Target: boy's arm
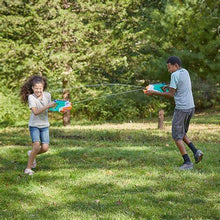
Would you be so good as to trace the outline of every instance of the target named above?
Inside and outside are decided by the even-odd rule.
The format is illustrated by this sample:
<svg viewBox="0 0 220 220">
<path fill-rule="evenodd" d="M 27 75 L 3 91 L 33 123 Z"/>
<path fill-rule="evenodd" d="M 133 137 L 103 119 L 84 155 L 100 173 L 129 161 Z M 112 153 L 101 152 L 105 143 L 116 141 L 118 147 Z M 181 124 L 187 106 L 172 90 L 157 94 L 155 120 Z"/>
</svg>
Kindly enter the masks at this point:
<svg viewBox="0 0 220 220">
<path fill-rule="evenodd" d="M 150 96 L 154 95 L 158 96 L 162 96 L 168 98 L 173 98 L 175 94 L 175 90 L 176 89 L 169 87 L 169 92 L 163 92 L 163 93 L 152 90 L 149 90 L 145 91 L 145 94 Z"/>
</svg>

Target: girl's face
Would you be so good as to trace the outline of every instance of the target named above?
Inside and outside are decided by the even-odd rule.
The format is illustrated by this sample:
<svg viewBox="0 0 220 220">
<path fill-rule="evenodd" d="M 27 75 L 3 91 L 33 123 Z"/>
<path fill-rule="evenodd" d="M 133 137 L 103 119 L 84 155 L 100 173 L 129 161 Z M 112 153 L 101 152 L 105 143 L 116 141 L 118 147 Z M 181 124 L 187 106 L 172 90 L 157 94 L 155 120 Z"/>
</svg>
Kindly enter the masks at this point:
<svg viewBox="0 0 220 220">
<path fill-rule="evenodd" d="M 43 91 L 44 87 L 43 83 L 36 83 L 32 88 L 34 92 L 35 95 L 39 98 L 41 98 L 43 95 Z"/>
</svg>

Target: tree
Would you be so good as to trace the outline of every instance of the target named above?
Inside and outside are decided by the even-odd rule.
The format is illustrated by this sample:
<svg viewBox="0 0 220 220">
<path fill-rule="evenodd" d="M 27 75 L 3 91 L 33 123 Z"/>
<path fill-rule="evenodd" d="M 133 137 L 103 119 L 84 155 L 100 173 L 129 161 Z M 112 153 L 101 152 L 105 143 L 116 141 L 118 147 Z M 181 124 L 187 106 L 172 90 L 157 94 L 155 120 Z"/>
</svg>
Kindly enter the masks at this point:
<svg viewBox="0 0 220 220">
<path fill-rule="evenodd" d="M 143 86 L 149 83 L 160 81 L 168 82 L 170 77 L 167 72 L 165 63 L 168 56 L 175 54 L 181 57 L 185 66 L 190 70 L 193 81 L 208 85 L 212 82 L 219 81 L 219 76 L 216 74 L 219 68 L 219 57 L 218 53 L 219 43 L 219 36 L 217 23 L 219 2 L 207 0 L 164 1 L 158 0 L 130 0 L 96 1 L 78 0 L 74 1 L 66 0 L 31 1 L 19 0 L 14 1 L 2 0 L 0 10 L 1 17 L 0 34 L 0 54 L 1 58 L 0 69 L 1 73 L 0 78 L 1 92 L 7 95 L 10 91 L 17 94 L 21 85 L 28 76 L 35 74 L 39 74 L 47 76 L 49 80 L 49 89 L 56 98 L 62 98 L 64 92 L 72 100 L 80 100 L 86 97 L 94 97 L 105 94 L 106 90 L 101 91 L 91 87 L 87 88 L 84 85 L 102 83 L 120 83 Z M 132 95 L 127 98 L 126 102 L 132 99 L 132 104 L 139 113 L 140 117 L 145 115 L 142 105 L 146 105 L 146 101 L 143 96 Z M 103 100 L 99 110 L 90 108 L 87 104 L 76 108 L 87 115 L 91 111 L 101 111 L 101 106 L 106 106 L 105 112 L 114 110 Z M 206 100 L 202 101 L 201 94 L 197 99 L 200 106 L 211 106 L 217 100 L 210 92 Z M 147 102 L 155 110 L 162 100 Z M 121 99 L 114 104 L 121 102 L 126 103 Z M 169 107 L 167 102 L 163 101 L 165 105 Z M 122 112 L 127 110 L 120 107 Z"/>
</svg>

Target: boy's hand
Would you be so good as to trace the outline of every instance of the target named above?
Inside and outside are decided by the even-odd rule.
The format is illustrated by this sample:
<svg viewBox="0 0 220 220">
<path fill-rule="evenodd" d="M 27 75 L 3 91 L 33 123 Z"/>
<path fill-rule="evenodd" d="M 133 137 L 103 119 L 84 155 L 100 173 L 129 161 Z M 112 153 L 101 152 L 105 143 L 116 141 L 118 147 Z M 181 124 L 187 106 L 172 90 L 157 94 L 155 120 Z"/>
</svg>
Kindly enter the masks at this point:
<svg viewBox="0 0 220 220">
<path fill-rule="evenodd" d="M 143 92 L 147 95 L 151 96 L 159 93 L 159 92 L 152 90 L 143 90 Z"/>
<path fill-rule="evenodd" d="M 162 87 L 163 92 L 166 92 L 167 89 L 169 89 L 169 85 L 166 85 Z"/>
</svg>

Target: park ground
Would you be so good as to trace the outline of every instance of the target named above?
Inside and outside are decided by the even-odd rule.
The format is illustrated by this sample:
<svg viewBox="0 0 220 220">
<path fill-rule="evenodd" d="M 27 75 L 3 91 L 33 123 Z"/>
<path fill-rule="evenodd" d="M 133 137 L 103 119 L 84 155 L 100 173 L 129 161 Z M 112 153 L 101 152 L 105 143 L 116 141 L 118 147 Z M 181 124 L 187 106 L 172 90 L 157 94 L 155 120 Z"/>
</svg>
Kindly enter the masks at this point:
<svg viewBox="0 0 220 220">
<path fill-rule="evenodd" d="M 197 147 L 204 152 L 204 158 L 200 163 L 195 165 L 193 171 L 179 171 L 178 167 L 182 164 L 182 159 L 171 137 L 171 117 L 165 117 L 164 130 L 157 130 L 157 119 L 119 124 L 115 123 L 77 123 L 67 127 L 62 127 L 58 122 L 52 122 L 50 130 L 51 145 L 48 153 L 41 155 L 37 158 L 37 167 L 33 176 L 27 176 L 23 173 L 27 162 L 27 151 L 31 149 L 29 133 L 26 125 L 19 125 L 12 127 L 0 127 L 0 219 L 127 219 L 200 219 L 220 219 L 219 190 L 220 177 L 219 172 L 219 154 L 220 114 L 215 112 L 208 114 L 196 114 L 191 122 L 189 135 Z M 189 155 L 194 163 L 193 154 L 188 150 Z"/>
</svg>

